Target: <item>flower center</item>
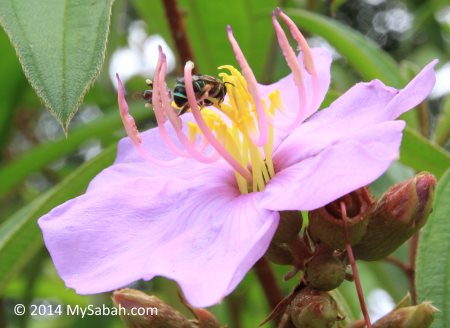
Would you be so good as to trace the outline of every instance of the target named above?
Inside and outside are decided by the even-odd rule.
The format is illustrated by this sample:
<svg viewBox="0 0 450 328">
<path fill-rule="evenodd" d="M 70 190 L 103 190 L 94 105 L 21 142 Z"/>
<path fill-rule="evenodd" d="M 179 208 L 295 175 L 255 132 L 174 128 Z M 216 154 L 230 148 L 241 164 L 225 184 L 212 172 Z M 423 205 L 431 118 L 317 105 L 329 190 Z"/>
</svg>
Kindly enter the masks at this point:
<svg viewBox="0 0 450 328">
<path fill-rule="evenodd" d="M 273 128 L 269 123 L 267 130 L 267 142 L 259 147 L 255 141 L 255 137 L 258 133 L 258 116 L 253 98 L 249 92 L 246 81 L 240 72 L 231 65 L 220 66 L 219 69 L 226 69 L 228 73 L 219 73 L 227 89 L 228 101 L 221 104 L 215 103 L 214 105 L 219 111 L 207 108 L 202 110 L 201 114 L 207 126 L 219 142 L 241 167 L 247 169 L 251 175 L 251 182 L 237 170 L 234 170 L 237 182 L 241 193 L 247 193 L 253 191 L 262 191 L 269 180 L 275 174 L 272 160 L 273 140 Z M 278 90 L 269 94 L 269 107 L 263 99 L 260 99 L 266 116 L 273 117 L 277 107 L 281 102 Z M 190 140 L 195 140 L 197 134 L 204 136 L 198 124 L 190 122 L 189 127 Z"/>
</svg>

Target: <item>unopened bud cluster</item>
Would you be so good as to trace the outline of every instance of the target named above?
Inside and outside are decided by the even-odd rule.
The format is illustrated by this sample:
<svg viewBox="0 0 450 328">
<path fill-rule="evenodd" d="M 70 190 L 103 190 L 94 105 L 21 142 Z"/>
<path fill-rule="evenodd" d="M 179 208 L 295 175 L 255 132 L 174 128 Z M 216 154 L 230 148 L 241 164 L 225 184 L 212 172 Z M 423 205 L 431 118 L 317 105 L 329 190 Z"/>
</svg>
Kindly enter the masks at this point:
<svg viewBox="0 0 450 328">
<path fill-rule="evenodd" d="M 304 236 L 299 235 L 302 222 L 300 214 L 293 212 L 282 212 L 279 228 L 266 255 L 267 258 L 275 263 L 292 265 L 296 268 L 292 272 L 303 271 L 302 281 L 290 300 L 290 304 L 285 309 L 285 316 L 289 316 L 289 326 L 323 328 L 332 327 L 342 316 L 337 309 L 336 303 L 328 292 L 336 288 L 346 279 L 352 279 L 349 269 L 349 264 L 346 252 L 346 243 L 344 221 L 348 232 L 348 241 L 352 248 L 356 259 L 371 261 L 382 259 L 398 248 L 425 224 L 430 213 L 436 180 L 430 173 L 420 173 L 413 178 L 393 186 L 378 200 L 371 196 L 366 186 L 354 191 L 321 208 L 308 212 L 309 223 Z M 403 307 L 392 312 L 375 324 L 373 328 L 392 327 L 429 327 L 431 304 L 425 303 L 417 306 Z M 419 312 L 423 320 L 411 320 Z M 421 322 L 422 326 L 416 326 L 417 322 Z M 289 278 L 294 274 L 288 274 Z"/>
</svg>

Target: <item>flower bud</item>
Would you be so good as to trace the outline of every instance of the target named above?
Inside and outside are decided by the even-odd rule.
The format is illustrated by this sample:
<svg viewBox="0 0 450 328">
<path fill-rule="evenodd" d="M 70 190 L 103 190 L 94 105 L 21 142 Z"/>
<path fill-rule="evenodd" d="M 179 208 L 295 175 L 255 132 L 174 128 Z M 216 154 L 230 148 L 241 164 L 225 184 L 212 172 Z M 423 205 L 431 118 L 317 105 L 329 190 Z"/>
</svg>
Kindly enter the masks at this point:
<svg viewBox="0 0 450 328">
<path fill-rule="evenodd" d="M 297 211 L 280 211 L 280 219 L 278 227 L 276 232 L 272 240 L 272 243 L 280 244 L 285 243 L 289 244 L 291 242 L 297 237 L 301 229 L 303 220 L 302 217 L 301 212 Z"/>
<path fill-rule="evenodd" d="M 216 317 L 210 312 L 204 309 L 200 308 L 196 308 L 192 310 L 195 315 L 197 319 L 198 324 L 198 328 L 220 328 L 220 324 Z"/>
<path fill-rule="evenodd" d="M 415 306 L 409 306 L 398 308 L 390 312 L 386 315 L 377 321 L 371 326 L 374 328 L 394 328 L 392 327 L 401 328 L 425 328 L 430 327 L 434 319 L 434 313 L 438 310 L 429 302 L 425 302 Z"/>
<path fill-rule="evenodd" d="M 323 291 L 329 291 L 336 288 L 344 281 L 346 274 L 346 265 L 339 259 L 331 254 L 319 254 L 315 256 L 305 264 L 305 278 L 309 285 L 315 289 Z"/>
<path fill-rule="evenodd" d="M 425 224 L 431 210 L 436 180 L 431 174 L 425 172 L 417 175 L 413 178 L 395 185 L 388 190 L 377 203 L 374 209 L 370 215 L 366 235 L 358 244 L 353 247 L 353 251 L 356 258 L 369 261 L 378 260 L 385 257 L 391 253 L 407 240 Z"/>
<path fill-rule="evenodd" d="M 302 217 L 301 212 L 297 211 L 282 211 L 280 214 L 280 221 L 277 230 L 265 255 L 267 259 L 274 263 L 284 265 L 295 265 L 295 257 L 289 245 L 294 243 L 301 229 L 303 220 Z"/>
<path fill-rule="evenodd" d="M 345 203 L 347 218 L 347 223 L 349 231 L 350 244 L 353 245 L 360 241 L 366 231 L 368 215 L 372 204 L 372 200 L 366 186 L 350 193 L 336 200 L 321 208 L 309 212 L 309 223 L 308 230 L 311 236 L 315 241 L 319 240 L 328 246 L 333 249 L 345 249 L 345 243 L 344 227 L 343 223 L 341 209 L 341 202 Z"/>
<path fill-rule="evenodd" d="M 265 255 L 266 258 L 270 261 L 276 264 L 285 265 L 294 265 L 295 261 L 292 252 L 287 244 L 277 244 L 272 242 L 269 247 Z"/>
<path fill-rule="evenodd" d="M 328 328 L 333 326 L 335 322 L 341 319 L 338 310 L 337 303 L 328 293 L 306 288 L 305 288 L 296 295 L 289 306 L 289 315 L 294 326 L 298 328 Z"/>
<path fill-rule="evenodd" d="M 121 308 L 126 308 L 127 314 L 121 317 L 128 327 L 135 328 L 191 328 L 198 327 L 196 324 L 185 317 L 179 312 L 165 303 L 155 296 L 150 296 L 140 291 L 126 288 L 114 292 L 112 299 L 115 305 Z M 156 309 L 158 312 L 149 313 L 149 311 L 145 311 L 145 309 Z"/>
</svg>

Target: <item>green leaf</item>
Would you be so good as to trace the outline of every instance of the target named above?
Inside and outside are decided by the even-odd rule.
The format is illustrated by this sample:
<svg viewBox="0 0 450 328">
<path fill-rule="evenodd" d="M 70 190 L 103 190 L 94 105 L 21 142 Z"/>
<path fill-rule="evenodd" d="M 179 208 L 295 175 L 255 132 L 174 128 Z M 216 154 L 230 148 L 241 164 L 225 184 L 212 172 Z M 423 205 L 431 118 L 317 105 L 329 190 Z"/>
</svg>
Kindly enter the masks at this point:
<svg viewBox="0 0 450 328">
<path fill-rule="evenodd" d="M 9 280 L 35 255 L 42 245 L 42 237 L 36 221 L 41 216 L 65 201 L 76 196 L 84 191 L 91 179 L 104 168 L 112 163 L 115 155 L 116 147 L 114 146 L 104 151 L 99 155 L 90 161 L 84 164 L 59 184 L 21 209 L 4 222 L 0 227 L 0 295 Z"/>
<path fill-rule="evenodd" d="M 437 119 L 436 124 L 435 135 L 435 139 L 436 143 L 443 146 L 447 143 L 450 138 L 450 95 L 446 97 L 444 102 L 442 106 L 442 109 Z"/>
<path fill-rule="evenodd" d="M 398 88 L 403 86 L 405 82 L 400 73 L 397 65 L 394 59 L 380 48 L 377 44 L 360 33 L 343 24 L 329 18 L 303 10 L 297 9 L 285 9 L 285 11 L 300 27 L 317 34 L 326 39 L 340 54 L 344 56 L 363 78 L 370 80 L 376 78 L 380 79 L 385 83 Z"/>
<path fill-rule="evenodd" d="M 404 132 L 403 140 L 400 151 L 400 162 L 409 166 L 418 171 L 427 171 L 433 174 L 438 178 L 442 176 L 446 170 L 450 167 L 450 154 L 440 147 L 433 144 L 425 138 L 421 136 L 411 129 L 407 127 Z"/>
<path fill-rule="evenodd" d="M 331 0 L 330 11 L 331 9 L 331 14 L 334 16 L 341 6 L 345 4 L 348 0 Z"/>
<path fill-rule="evenodd" d="M 398 88 L 402 87 L 407 83 L 402 76 L 395 60 L 387 53 L 380 48 L 377 44 L 360 33 L 336 21 L 326 17 L 306 11 L 298 9 L 285 9 L 285 11 L 299 26 L 324 38 L 336 49 L 363 78 L 367 80 L 378 79 L 382 80 L 385 84 Z M 406 120 L 411 127 L 417 128 L 417 118 L 414 112 L 410 111 L 402 115 L 402 118 Z"/>
<path fill-rule="evenodd" d="M 0 198 L 9 192 L 30 174 L 40 170 L 60 158 L 73 152 L 81 145 L 88 140 L 94 138 L 100 138 L 104 140 L 106 136 L 110 136 L 109 141 L 113 142 L 118 139 L 118 136 L 111 136 L 112 132 L 121 127 L 122 123 L 117 108 L 110 113 L 99 119 L 76 128 L 72 131 L 68 138 L 63 138 L 50 142 L 36 146 L 26 153 L 0 169 Z M 148 111 L 142 110 L 133 113 L 134 117 L 138 121 L 149 117 Z M 130 106 L 131 112 L 139 106 Z"/>
<path fill-rule="evenodd" d="M 262 73 L 268 52 L 270 41 L 274 34 L 272 26 L 270 13 L 276 5 L 276 1 L 272 0 L 262 2 L 258 0 L 242 1 L 181 0 L 180 4 L 187 14 L 186 19 L 186 24 L 189 35 L 197 60 L 202 64 L 200 68 L 208 74 L 216 75 L 218 66 L 226 64 L 236 64 L 235 59 L 226 34 L 226 26 L 231 25 L 234 34 L 257 77 Z"/>
<path fill-rule="evenodd" d="M 11 41 L 15 48 L 24 71 L 31 84 L 46 106 L 67 132 L 69 122 L 77 110 L 85 94 L 99 73 L 104 57 L 109 26 L 110 16 L 113 0 L 99 1 L 57 0 L 1 0 L 0 5 L 0 23 L 8 34 Z"/>
<path fill-rule="evenodd" d="M 0 78 L 0 126 L 0 148 L 3 146 L 7 139 L 8 133 L 11 127 L 11 122 L 16 103 L 20 95 L 25 79 L 20 69 L 20 65 L 15 56 L 14 50 L 9 44 L 7 36 L 0 30 L 0 47 L 1 51 L 0 70 L 1 73 Z"/>
<path fill-rule="evenodd" d="M 450 231 L 449 227 L 450 199 L 450 170 L 448 170 L 439 182 L 436 191 L 433 207 L 433 211 L 429 218 L 428 222 L 423 229 L 419 244 L 416 271 L 416 285 L 419 301 L 432 301 L 433 305 L 439 309 L 435 317 L 433 328 L 446 328 L 450 327 Z"/>
</svg>

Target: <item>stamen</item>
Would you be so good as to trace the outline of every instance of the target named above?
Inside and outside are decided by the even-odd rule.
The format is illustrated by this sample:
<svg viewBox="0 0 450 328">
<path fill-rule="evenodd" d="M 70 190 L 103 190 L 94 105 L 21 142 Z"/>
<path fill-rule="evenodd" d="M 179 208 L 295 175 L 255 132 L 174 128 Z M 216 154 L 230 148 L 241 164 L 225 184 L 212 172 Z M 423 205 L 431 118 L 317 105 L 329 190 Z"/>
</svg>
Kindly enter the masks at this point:
<svg viewBox="0 0 450 328">
<path fill-rule="evenodd" d="M 296 40 L 300 50 L 303 52 L 303 61 L 306 69 L 311 76 L 312 80 L 312 84 L 313 94 L 312 100 L 310 104 L 310 108 L 314 109 L 318 107 L 319 97 L 319 82 L 318 77 L 316 72 L 313 58 L 311 50 L 305 39 L 300 31 L 290 17 L 285 14 L 280 8 L 277 8 L 277 13 L 287 25 L 291 33 L 292 37 Z"/>
<path fill-rule="evenodd" d="M 251 181 L 252 177 L 251 173 L 245 168 L 240 165 L 237 161 L 220 143 L 215 137 L 212 132 L 208 127 L 205 122 L 200 112 L 195 95 L 193 87 L 192 76 L 193 62 L 187 62 L 185 66 L 184 71 L 185 87 L 187 95 L 190 108 L 197 123 L 200 129 L 205 137 L 211 145 L 222 157 L 225 160 L 230 164 L 233 169 L 248 181 Z"/>
<path fill-rule="evenodd" d="M 128 136 L 132 141 L 136 149 L 141 156 L 150 163 L 165 167 L 169 167 L 179 165 L 183 159 L 179 157 L 173 160 L 168 161 L 164 161 L 158 160 L 154 158 L 143 148 L 142 143 L 142 139 L 138 130 L 134 119 L 129 113 L 128 105 L 125 99 L 125 92 L 123 84 L 118 74 L 116 72 L 116 77 L 118 84 L 118 100 L 120 115 L 122 119 L 123 124 Z"/>
<path fill-rule="evenodd" d="M 162 48 L 159 47 L 160 54 L 159 61 L 161 61 L 160 70 L 155 71 L 155 80 L 154 89 L 160 97 L 162 109 L 169 119 L 181 144 L 185 147 L 185 151 L 181 151 L 170 139 L 167 134 L 165 128 L 162 129 L 164 133 L 163 139 L 166 140 L 166 145 L 177 155 L 186 157 L 191 156 L 197 160 L 204 163 L 211 163 L 220 159 L 220 154 L 215 153 L 210 156 L 205 156 L 200 152 L 206 148 L 206 145 L 201 145 L 202 150 L 198 151 L 195 148 L 195 138 L 192 143 L 182 130 L 182 121 L 171 105 L 171 102 L 167 93 L 167 88 L 165 80 L 167 67 L 167 62 L 165 54 L 162 52 Z M 169 138 L 164 139 L 164 135 Z"/>
<path fill-rule="evenodd" d="M 118 74 L 116 72 L 116 77 L 118 84 L 118 100 L 120 115 L 126 132 L 128 136 L 136 146 L 141 144 L 142 140 L 134 119 L 129 113 L 128 105 L 125 99 L 125 92 L 123 84 Z"/>
<path fill-rule="evenodd" d="M 297 112 L 294 120 L 288 129 L 288 133 L 289 132 L 296 127 L 305 119 L 306 107 L 306 92 L 304 87 L 304 83 L 301 69 L 296 56 L 293 50 L 290 46 L 286 35 L 277 20 L 274 11 L 272 14 L 272 20 L 277 37 L 279 45 L 285 58 L 287 63 L 291 70 L 293 75 L 295 85 L 296 83 L 299 102 L 299 108 Z"/>
<path fill-rule="evenodd" d="M 260 98 L 257 84 L 256 79 L 237 42 L 233 35 L 232 31 L 230 26 L 227 26 L 227 33 L 229 41 L 230 42 L 236 57 L 237 61 L 241 68 L 242 74 L 247 82 L 247 86 L 248 90 L 252 97 L 255 105 L 259 130 L 259 138 L 252 141 L 258 146 L 263 146 L 267 141 L 268 123 L 265 111 L 262 102 Z M 256 136 L 251 136 L 253 140 Z"/>
<path fill-rule="evenodd" d="M 167 62 L 166 57 L 162 50 L 161 46 L 159 46 L 160 55 L 161 63 L 161 72 L 159 75 L 158 83 L 161 97 L 161 101 L 163 105 L 163 109 L 175 130 L 180 130 L 182 127 L 182 120 L 170 104 L 170 101 L 167 94 L 167 87 L 165 81 L 166 74 L 167 68 Z M 164 105 L 169 104 L 169 107 Z"/>
<path fill-rule="evenodd" d="M 163 71 L 163 67 L 164 57 L 161 46 L 159 46 L 159 55 L 157 64 L 155 70 L 153 85 L 153 89 L 152 102 L 159 131 L 162 139 L 167 148 L 169 148 L 175 155 L 180 156 L 187 157 L 186 152 L 178 148 L 172 141 L 167 131 L 165 124 L 166 118 L 167 116 L 163 101 L 164 96 L 168 97 L 167 96 L 166 85 L 164 80 L 161 83 L 161 77 L 163 80 L 165 77 L 165 71 Z M 172 120 L 171 121 L 172 125 L 176 131 L 176 129 Z"/>
</svg>

